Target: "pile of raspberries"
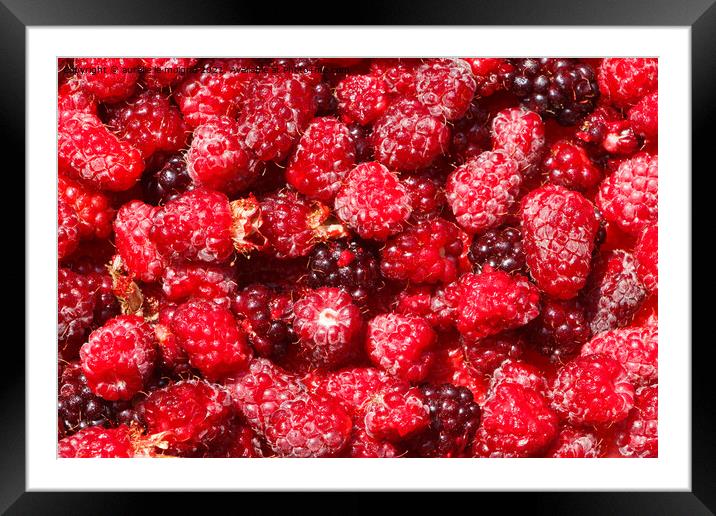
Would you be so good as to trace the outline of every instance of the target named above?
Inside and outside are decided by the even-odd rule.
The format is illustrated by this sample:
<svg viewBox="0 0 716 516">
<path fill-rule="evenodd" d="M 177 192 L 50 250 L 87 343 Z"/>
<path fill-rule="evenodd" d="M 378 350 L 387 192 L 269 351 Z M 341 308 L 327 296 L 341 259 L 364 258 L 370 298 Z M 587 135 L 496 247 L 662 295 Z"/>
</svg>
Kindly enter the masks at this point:
<svg viewBox="0 0 716 516">
<path fill-rule="evenodd" d="M 657 457 L 658 227 L 658 62 L 649 58 L 561 59 L 556 58 L 320 59 L 75 58 L 58 60 L 58 456 L 66 457 Z"/>
</svg>

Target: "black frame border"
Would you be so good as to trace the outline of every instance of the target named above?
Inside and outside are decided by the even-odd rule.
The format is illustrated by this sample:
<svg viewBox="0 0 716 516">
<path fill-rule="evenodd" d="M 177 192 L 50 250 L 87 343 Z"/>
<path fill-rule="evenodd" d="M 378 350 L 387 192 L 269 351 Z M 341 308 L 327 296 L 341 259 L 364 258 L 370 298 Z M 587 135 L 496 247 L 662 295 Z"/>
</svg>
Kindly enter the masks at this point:
<svg viewBox="0 0 716 516">
<path fill-rule="evenodd" d="M 596 2 L 592 0 L 480 0 L 443 0 L 438 6 L 426 0 L 379 3 L 368 0 L 351 12 L 351 22 L 358 25 L 525 25 L 691 26 L 692 46 L 692 167 L 713 171 L 713 121 L 716 115 L 716 0 L 641 0 Z M 208 9 L 188 0 L 162 1 L 128 0 L 117 2 L 102 0 L 72 0 L 54 3 L 50 0 L 0 0 L 0 53 L 4 75 L 0 83 L 1 141 L 6 149 L 25 148 L 25 27 L 51 25 L 251 25 L 295 23 L 310 25 L 334 24 L 344 18 L 333 16 L 335 4 L 297 2 L 294 6 L 265 3 L 249 4 L 217 0 Z M 521 507 L 533 514 L 686 514 L 691 515 L 716 514 L 716 441 L 711 415 L 716 413 L 712 392 L 712 364 L 709 341 L 692 347 L 692 492 L 592 493 L 511 493 L 507 499 L 499 493 L 449 494 L 457 502 L 468 495 L 478 511 L 488 499 L 511 512 Z M 0 376 L 0 406 L 5 417 L 0 429 L 0 511 L 10 514 L 124 514 L 150 508 L 139 496 L 157 498 L 143 493 L 25 493 L 25 367 L 25 355 L 17 345 L 16 354 Z M 162 508 L 185 514 L 207 508 L 206 498 L 183 493 L 174 493 L 161 499 Z M 236 496 L 226 493 L 213 493 L 211 507 L 218 503 L 236 507 L 264 507 L 258 514 L 274 514 L 278 506 L 267 506 L 262 494 L 241 493 L 242 503 L 236 506 Z M 349 493 L 330 513 L 363 514 L 376 510 L 375 497 Z M 320 512 L 317 493 L 303 493 L 290 506 Z M 691 203 L 699 210 L 694 222 L 709 216 L 704 204 Z M 411 499 L 425 506 L 424 494 L 413 493 Z M 24 171 L 24 154 L 13 153 Z M 706 305 L 691 305 L 698 310 L 711 309 L 712 303 Z M 508 498 L 509 508 L 503 507 Z"/>
</svg>

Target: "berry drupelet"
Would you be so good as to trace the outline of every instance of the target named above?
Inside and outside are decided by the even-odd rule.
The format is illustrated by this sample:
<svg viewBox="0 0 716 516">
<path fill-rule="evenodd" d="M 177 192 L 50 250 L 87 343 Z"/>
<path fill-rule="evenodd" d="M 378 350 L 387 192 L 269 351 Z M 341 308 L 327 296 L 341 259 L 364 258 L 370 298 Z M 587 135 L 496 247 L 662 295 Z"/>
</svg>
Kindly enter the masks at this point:
<svg viewBox="0 0 716 516">
<path fill-rule="evenodd" d="M 474 265 L 480 268 L 486 264 L 509 273 L 523 271 L 525 264 L 525 258 L 520 230 L 516 227 L 504 226 L 504 227 L 487 231 L 475 237 L 472 244 L 469 256 Z"/>
</svg>

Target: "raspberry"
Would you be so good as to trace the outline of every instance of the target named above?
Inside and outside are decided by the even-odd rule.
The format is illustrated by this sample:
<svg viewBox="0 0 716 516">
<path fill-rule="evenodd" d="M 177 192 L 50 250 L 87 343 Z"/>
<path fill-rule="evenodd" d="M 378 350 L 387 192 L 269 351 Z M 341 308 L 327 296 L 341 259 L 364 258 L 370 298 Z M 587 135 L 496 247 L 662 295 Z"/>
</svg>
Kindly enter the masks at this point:
<svg viewBox="0 0 716 516">
<path fill-rule="evenodd" d="M 232 215 L 227 197 L 221 193 L 201 188 L 198 188 L 187 192 L 164 205 L 154 216 L 154 222 L 149 235 L 161 254 L 170 260 L 185 260 L 212 263 L 224 263 L 230 260 L 234 250 L 231 237 L 232 223 Z"/>
<path fill-rule="evenodd" d="M 111 205 L 108 197 L 100 192 L 95 192 L 80 183 L 60 175 L 58 179 L 58 198 L 72 207 L 76 212 L 79 222 L 79 234 L 81 239 L 90 238 L 105 239 L 112 233 L 112 222 L 115 216 L 115 212 Z"/>
<path fill-rule="evenodd" d="M 520 336 L 511 332 L 504 332 L 499 334 L 483 338 L 473 342 L 466 343 L 463 347 L 465 362 L 468 369 L 473 372 L 476 377 L 483 377 L 492 376 L 494 372 L 505 360 L 510 359 L 517 360 L 523 355 L 525 346 Z"/>
<path fill-rule="evenodd" d="M 165 261 L 159 253 L 155 244 L 148 238 L 153 225 L 153 219 L 159 209 L 138 201 L 132 201 L 120 208 L 114 223 L 115 237 L 115 244 L 125 266 L 133 275 L 145 282 L 155 282 L 161 275 L 166 265 Z"/>
<path fill-rule="evenodd" d="M 153 89 L 160 89 L 172 86 L 181 81 L 185 76 L 188 70 L 196 65 L 199 59 L 191 58 L 146 58 L 142 60 L 142 64 L 145 69 L 142 77 L 144 84 Z"/>
<path fill-rule="evenodd" d="M 446 191 L 447 200 L 459 224 L 470 233 L 478 233 L 501 224 L 516 201 L 522 179 L 518 170 L 518 163 L 502 151 L 487 151 L 454 170 L 447 180 Z"/>
<path fill-rule="evenodd" d="M 58 248 L 58 259 L 62 259 L 71 254 L 78 246 L 80 237 L 79 232 L 79 218 L 73 208 L 60 198 L 58 201 L 58 209 L 57 213 L 58 219 L 57 242 Z"/>
<path fill-rule="evenodd" d="M 607 426 L 618 422 L 626 418 L 634 403 L 634 388 L 628 380 L 628 375 L 619 362 L 605 355 L 594 354 L 575 358 L 560 369 L 552 385 L 551 396 L 551 405 L 565 421 L 577 425 L 602 425 Z"/>
<path fill-rule="evenodd" d="M 178 303 L 190 300 L 190 298 L 211 300 L 218 305 L 228 308 L 236 291 L 237 285 L 234 278 L 234 272 L 233 268 L 196 264 L 179 264 L 167 266 L 162 275 L 162 289 L 167 300 Z"/>
<path fill-rule="evenodd" d="M 156 341 L 154 331 L 141 317 L 134 315 L 122 315 L 109 320 L 101 327 L 91 333 L 88 340 L 80 350 L 80 358 L 87 383 L 92 392 L 108 400 L 128 400 L 143 389 L 154 370 L 157 357 Z"/>
<path fill-rule="evenodd" d="M 420 432 L 428 427 L 431 421 L 429 408 L 423 395 L 417 387 L 410 387 L 406 384 L 401 384 L 382 391 L 374 397 L 367 401 L 364 407 L 364 422 L 367 434 L 375 439 L 396 442 L 404 440 Z"/>
<path fill-rule="evenodd" d="M 547 388 L 547 383 L 546 379 L 540 370 L 536 367 L 521 361 L 516 361 L 508 359 L 493 371 L 490 388 L 493 392 L 500 384 L 507 383 L 517 384 L 537 392 L 542 395 L 546 394 Z"/>
<path fill-rule="evenodd" d="M 346 447 L 346 451 L 345 456 L 353 458 L 396 458 L 401 456 L 401 450 L 393 443 L 386 441 L 375 439 L 369 435 L 365 428 L 354 426 L 350 439 Z"/>
<path fill-rule="evenodd" d="M 505 88 L 504 77 L 514 70 L 514 66 L 507 59 L 489 58 L 465 58 L 464 60 L 469 64 L 477 84 L 476 93 L 478 97 L 487 97 Z"/>
<path fill-rule="evenodd" d="M 239 118 L 239 134 L 247 146 L 259 160 L 280 162 L 287 157 L 290 149 L 315 113 L 311 87 L 299 78 L 281 75 L 270 75 L 264 78 L 254 81 L 248 91 L 242 113 Z"/>
<path fill-rule="evenodd" d="M 526 262 L 537 285 L 547 294 L 557 299 L 569 299 L 575 297 L 586 281 L 590 268 L 592 252 L 599 225 L 594 206 L 585 198 L 579 194 L 559 186 L 550 185 L 534 190 L 523 199 L 521 213 L 521 223 Z"/>
<path fill-rule="evenodd" d="M 397 95 L 410 96 L 415 94 L 416 86 L 416 72 L 421 63 L 421 59 L 407 58 L 401 59 L 390 59 L 376 60 L 371 63 L 370 71 L 371 75 L 378 77 L 384 80 L 390 94 Z"/>
<path fill-rule="evenodd" d="M 482 423 L 476 437 L 475 455 L 479 457 L 527 457 L 536 455 L 547 447 L 557 434 L 557 418 L 544 399 L 537 391 L 512 382 L 505 382 L 497 385 L 482 407 Z"/>
<path fill-rule="evenodd" d="M 656 90 L 658 82 L 658 60 L 654 58 L 607 58 L 602 61 L 598 71 L 599 88 L 603 95 L 617 106 L 622 107 L 635 104 L 643 96 Z"/>
<path fill-rule="evenodd" d="M 232 310 L 242 321 L 242 328 L 246 331 L 253 348 L 260 356 L 273 359 L 282 358 L 294 336 L 292 329 L 288 322 L 288 312 L 284 298 L 278 293 L 264 285 L 256 284 L 246 287 L 238 293 L 232 303 Z"/>
<path fill-rule="evenodd" d="M 635 131 L 647 138 L 647 139 L 656 141 L 658 136 L 658 91 L 645 96 L 635 105 L 628 110 L 628 118 Z"/>
<path fill-rule="evenodd" d="M 438 330 L 446 330 L 454 326 L 455 308 L 457 304 L 453 290 L 448 287 L 439 287 L 435 288 L 425 285 L 411 285 L 398 294 L 396 312 L 405 315 L 414 315 L 422 317 Z"/>
<path fill-rule="evenodd" d="M 369 322 L 366 338 L 366 350 L 372 362 L 392 375 L 411 382 L 418 381 L 425 379 L 434 360 L 432 350 L 436 342 L 436 335 L 428 322 L 420 317 L 391 313 L 377 316 Z"/>
<path fill-rule="evenodd" d="M 465 114 L 475 93 L 476 83 L 468 63 L 461 59 L 432 59 L 421 65 L 417 70 L 415 78 L 416 88 L 416 98 L 429 109 L 430 114 L 437 117 L 443 117 L 447 120 L 452 121 L 459 119 Z"/>
<path fill-rule="evenodd" d="M 192 143 L 186 155 L 187 171 L 193 182 L 197 185 L 224 192 L 231 195 L 246 189 L 257 177 L 257 170 L 253 161 L 238 137 L 238 127 L 234 120 L 226 116 L 217 116 L 195 127 Z"/>
<path fill-rule="evenodd" d="M 74 177 L 81 179 L 97 189 L 115 191 L 123 191 L 133 187 L 143 172 L 144 165 L 140 152 L 110 132 L 96 116 L 78 112 L 60 122 L 58 140 L 58 161 L 60 170 Z"/>
<path fill-rule="evenodd" d="M 60 378 L 58 394 L 58 416 L 63 435 L 68 435 L 92 426 L 111 426 L 115 415 L 112 409 L 112 404 L 92 393 L 87 384 L 86 378 L 79 363 L 73 362 L 65 366 Z"/>
<path fill-rule="evenodd" d="M 153 205 L 162 205 L 174 199 L 191 187 L 192 181 L 190 176 L 187 170 L 187 166 L 183 155 L 178 154 L 170 156 L 159 169 L 149 174 L 144 175 L 141 182 L 144 196 L 146 201 Z"/>
<path fill-rule="evenodd" d="M 141 64 L 141 60 L 132 58 L 75 58 L 74 64 L 81 88 L 86 92 L 102 102 L 115 102 L 123 100 L 130 96 L 135 90 L 139 76 L 138 70 Z"/>
<path fill-rule="evenodd" d="M 630 457 L 658 457 L 658 386 L 644 387 L 636 392 L 635 406 L 626 421 L 626 430 L 617 435 L 617 443 L 620 455 Z"/>
<path fill-rule="evenodd" d="M 376 120 L 374 124 L 371 139 L 376 159 L 392 169 L 401 170 L 413 170 L 430 165 L 439 155 L 444 154 L 448 147 L 450 134 L 449 129 L 443 119 L 431 115 L 428 108 L 416 100 L 403 99 L 391 104 L 383 115 Z"/>
<path fill-rule="evenodd" d="M 545 170 L 551 183 L 563 186 L 569 189 L 584 192 L 596 186 L 601 179 L 601 172 L 592 162 L 583 147 L 565 140 L 561 140 L 553 144 L 544 163 Z"/>
<path fill-rule="evenodd" d="M 597 353 L 605 355 L 619 362 L 626 370 L 628 380 L 636 387 L 655 383 L 658 378 L 658 330 L 650 327 L 633 327 L 617 329 L 601 333 L 584 345 L 581 351 L 581 355 L 588 355 Z"/>
<path fill-rule="evenodd" d="M 420 388 L 426 399 L 430 412 L 431 421 L 429 429 L 412 440 L 411 449 L 418 457 L 460 457 L 471 442 L 480 423 L 481 410 L 478 404 L 474 402 L 472 393 L 466 388 L 447 383 L 438 386 L 434 385 L 425 385 Z"/>
<path fill-rule="evenodd" d="M 582 429 L 569 426 L 565 426 L 560 431 L 555 441 L 546 452 L 546 457 L 555 458 L 598 458 L 603 456 L 602 444 L 595 433 Z"/>
<path fill-rule="evenodd" d="M 579 129 L 575 134 L 577 138 L 586 143 L 591 144 L 592 150 L 599 154 L 606 152 L 612 155 L 630 156 L 638 150 L 641 144 L 630 121 L 625 120 L 618 111 L 607 106 L 598 108 L 583 120 Z"/>
<path fill-rule="evenodd" d="M 164 306 L 160 307 L 158 318 L 160 322 L 154 325 L 155 334 L 157 339 L 159 353 L 158 366 L 161 374 L 174 378 L 185 378 L 195 375 L 189 364 L 189 360 L 186 353 L 179 344 L 176 337 L 171 331 L 169 327 L 176 306 L 172 305 L 170 307 Z"/>
<path fill-rule="evenodd" d="M 130 437 L 130 429 L 125 424 L 115 428 L 106 429 L 100 426 L 94 426 L 83 429 L 76 433 L 58 441 L 58 457 L 63 458 L 127 458 L 135 456 L 135 450 Z"/>
<path fill-rule="evenodd" d="M 371 367 L 354 367 L 328 373 L 324 375 L 320 375 L 310 379 L 310 384 L 318 394 L 331 396 L 339 401 L 350 415 L 360 415 L 365 404 L 371 399 L 375 397 L 382 391 L 404 385 L 404 382 L 390 375 L 383 370 Z"/>
<path fill-rule="evenodd" d="M 401 183 L 396 175 L 377 162 L 370 162 L 357 165 L 345 178 L 342 186 L 336 196 L 334 203 L 336 215 L 362 237 L 384 240 L 391 235 L 399 232 L 410 215 L 411 211 L 407 189 Z"/>
<path fill-rule="evenodd" d="M 509 90 L 521 98 L 524 105 L 530 109 L 552 116 L 561 124 L 569 126 L 574 125 L 585 115 L 593 110 L 600 94 L 595 71 L 589 64 L 567 59 L 528 59 L 512 59 L 514 70 L 507 73 Z"/>
<path fill-rule="evenodd" d="M 79 85 L 79 81 L 73 81 L 60 85 L 58 91 L 58 122 L 71 117 L 75 113 L 79 112 L 92 115 L 97 115 L 97 103 L 94 98 L 81 89 Z"/>
<path fill-rule="evenodd" d="M 658 225 L 653 225 L 645 228 L 640 236 L 635 248 L 634 254 L 637 264 L 637 273 L 641 281 L 648 292 L 653 293 L 658 291 Z"/>
<path fill-rule="evenodd" d="M 389 100 L 385 83 L 381 78 L 371 75 L 350 75 L 339 82 L 335 93 L 338 100 L 338 109 L 343 120 L 347 123 L 356 122 L 362 125 L 369 124 L 382 114 L 388 106 Z"/>
<path fill-rule="evenodd" d="M 347 127 L 336 119 L 328 117 L 315 118 L 308 126 L 299 141 L 286 171 L 286 181 L 298 191 L 309 198 L 327 202 L 331 201 L 340 187 L 342 178 L 354 167 L 356 154 L 353 140 Z"/>
<path fill-rule="evenodd" d="M 640 153 L 632 158 L 622 161 L 616 170 L 602 182 L 597 199 L 597 205 L 603 213 L 606 220 L 617 225 L 625 232 L 637 236 L 644 228 L 657 222 L 658 218 L 658 156 L 645 153 Z"/>
<path fill-rule="evenodd" d="M 278 456 L 293 457 L 312 457 L 333 456 L 339 453 L 347 443 L 352 427 L 352 420 L 337 400 L 317 394 L 309 393 L 304 385 L 296 378 L 286 373 L 265 359 L 256 359 L 251 364 L 248 373 L 229 384 L 235 405 L 255 430 L 264 437 L 271 448 Z"/>
<path fill-rule="evenodd" d="M 634 257 L 628 252 L 621 250 L 615 250 L 601 256 L 595 263 L 591 274 L 582 294 L 584 306 L 593 335 L 629 324 L 638 308 L 646 297 L 646 293 L 638 277 Z"/>
<path fill-rule="evenodd" d="M 580 301 L 575 299 L 567 300 L 557 300 L 545 297 L 540 315 L 530 325 L 532 342 L 542 354 L 550 358 L 551 362 L 562 362 L 578 353 L 582 345 L 587 342 L 591 335 L 590 325 L 585 315 L 584 309 Z"/>
<path fill-rule="evenodd" d="M 170 152 L 176 152 L 182 149 L 187 142 L 188 130 L 179 110 L 171 104 L 169 99 L 161 93 L 148 90 L 119 104 L 107 108 L 108 114 L 108 126 L 119 138 L 129 143 L 139 151 L 143 158 L 147 158 L 158 151 Z"/>
<path fill-rule="evenodd" d="M 193 300 L 179 306 L 171 320 L 170 327 L 181 347 L 188 354 L 191 365 L 199 370 L 209 380 L 217 380 L 239 372 L 246 368 L 251 355 L 251 350 L 247 343 L 245 333 L 240 329 L 230 310 L 206 300 Z"/>
<path fill-rule="evenodd" d="M 187 124 L 193 129 L 215 117 L 225 115 L 233 117 L 237 114 L 239 106 L 246 96 L 254 75 L 245 69 L 253 64 L 250 59 L 211 59 L 199 63 L 199 70 L 192 74 L 178 86 L 174 94 L 176 101 L 179 106 Z"/>
<path fill-rule="evenodd" d="M 539 314 L 539 292 L 525 277 L 519 274 L 511 275 L 485 266 L 480 274 L 468 273 L 461 277 L 458 284 L 459 300 L 457 322 L 457 329 L 464 335 L 471 339 L 481 338 L 525 325 Z"/>
<path fill-rule="evenodd" d="M 58 272 L 58 320 L 57 333 L 59 342 L 69 345 L 75 345 L 81 343 L 86 335 L 93 321 L 96 298 L 91 284 L 85 277 L 61 266 Z"/>
<path fill-rule="evenodd" d="M 480 269 L 485 265 L 489 265 L 494 269 L 499 269 L 509 273 L 524 271 L 525 259 L 520 229 L 515 227 L 505 226 L 497 229 L 492 229 L 474 237 L 470 250 L 469 256 L 472 262 Z"/>
<path fill-rule="evenodd" d="M 534 173 L 539 163 L 545 143 L 545 130 L 541 117 L 535 112 L 522 108 L 509 108 L 498 112 L 492 120 L 491 131 L 492 140 L 494 149 L 503 151 L 509 156 L 518 162 L 519 168 L 523 175 L 528 176 Z"/>
<path fill-rule="evenodd" d="M 299 354 L 313 366 L 320 368 L 333 368 L 349 360 L 356 350 L 356 338 L 362 326 L 361 313 L 349 294 L 337 288 L 326 287 L 309 292 L 293 304 L 294 317 L 293 327 L 299 339 Z"/>
<path fill-rule="evenodd" d="M 385 247 L 381 251 L 381 271 L 386 278 L 405 280 L 417 283 L 453 282 L 461 273 L 470 269 L 467 253 L 469 240 L 466 234 L 453 224 L 443 219 L 437 218 L 420 222 L 388 240 Z"/>
<path fill-rule="evenodd" d="M 421 173 L 407 175 L 402 178 L 402 183 L 407 190 L 410 199 L 411 213 L 412 220 L 422 220 L 440 216 L 444 210 L 446 203 L 446 199 L 443 187 L 444 180 L 429 171 Z"/>
<path fill-rule="evenodd" d="M 234 423 L 225 439 L 216 444 L 213 448 L 204 454 L 202 458 L 213 458 L 217 457 L 226 458 L 258 458 L 266 456 L 261 448 L 261 443 L 259 438 L 256 433 L 246 426 L 236 423 Z"/>
<path fill-rule="evenodd" d="M 452 136 L 450 144 L 450 155 L 454 158 L 461 164 L 472 158 L 476 157 L 491 147 L 489 116 L 489 112 L 477 101 L 473 101 L 464 116 L 454 122 L 452 130 Z"/>
<path fill-rule="evenodd" d="M 166 387 L 152 391 L 139 407 L 139 413 L 150 434 L 158 434 L 166 454 L 175 456 L 192 457 L 199 456 L 217 442 L 224 438 L 230 429 L 230 421 L 233 413 L 230 395 L 224 388 L 201 380 L 187 380 L 171 384 Z"/>
</svg>

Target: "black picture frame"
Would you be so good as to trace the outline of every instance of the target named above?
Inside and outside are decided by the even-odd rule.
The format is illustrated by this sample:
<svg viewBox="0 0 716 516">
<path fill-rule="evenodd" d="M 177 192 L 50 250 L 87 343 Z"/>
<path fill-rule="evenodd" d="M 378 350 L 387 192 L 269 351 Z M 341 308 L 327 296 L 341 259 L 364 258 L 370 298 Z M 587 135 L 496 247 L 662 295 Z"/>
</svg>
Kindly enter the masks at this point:
<svg viewBox="0 0 716 516">
<path fill-rule="evenodd" d="M 665 0 L 599 1 L 593 0 L 530 0 L 442 1 L 437 9 L 435 3 L 422 0 L 384 3 L 364 2 L 350 14 L 352 24 L 393 25 L 531 25 L 690 26 L 692 35 L 692 107 L 692 131 L 693 169 L 703 165 L 705 175 L 713 172 L 713 122 L 716 111 L 716 58 L 716 0 L 692 0 L 676 2 Z M 331 24 L 347 19 L 336 15 L 335 4 L 297 2 L 295 6 L 264 3 L 243 4 L 233 1 L 216 1 L 209 7 L 185 0 L 167 1 L 125 0 L 121 2 L 82 0 L 55 2 L 48 0 L 0 0 L 0 52 L 3 74 L 0 84 L 1 140 L 6 149 L 24 149 L 25 129 L 25 30 L 28 26 L 61 25 L 238 25 L 300 23 L 308 25 Z M 716 440 L 711 415 L 715 412 L 711 383 L 710 341 L 693 346 L 692 421 L 692 492 L 593 493 L 509 493 L 509 509 L 523 507 L 531 514 L 714 514 L 716 510 Z M 12 514 L 124 514 L 150 507 L 134 493 L 27 493 L 25 489 L 25 383 L 24 352 L 16 345 L 15 357 L 4 356 L 15 366 L 4 367 L 0 379 L 0 405 L 4 417 L 0 429 L 0 511 Z M 165 513 L 193 513 L 204 498 L 184 493 L 175 493 L 161 501 Z M 231 494 L 212 494 L 212 506 L 236 507 L 234 513 L 247 506 L 264 507 L 259 513 L 274 514 L 274 505 L 269 507 L 254 494 L 241 493 L 241 507 L 230 500 Z M 376 509 L 373 496 L 348 494 L 334 514 L 366 514 Z M 481 504 L 505 504 L 505 493 L 485 494 L 456 494 L 452 505 L 469 496 L 480 496 Z M 305 501 L 293 506 L 317 509 L 315 493 L 300 495 Z M 422 495 L 414 494 L 411 500 L 423 505 Z M 18 155 L 17 167 L 24 167 L 24 155 Z M 695 263 L 693 270 L 704 270 Z"/>
</svg>

